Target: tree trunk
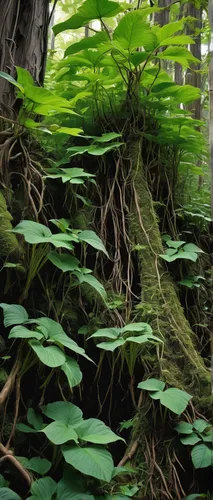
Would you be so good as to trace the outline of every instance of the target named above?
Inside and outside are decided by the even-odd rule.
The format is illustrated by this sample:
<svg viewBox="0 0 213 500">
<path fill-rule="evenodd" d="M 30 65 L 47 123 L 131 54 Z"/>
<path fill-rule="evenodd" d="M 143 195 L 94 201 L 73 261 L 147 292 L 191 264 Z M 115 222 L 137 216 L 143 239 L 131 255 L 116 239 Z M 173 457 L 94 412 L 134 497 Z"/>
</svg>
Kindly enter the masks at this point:
<svg viewBox="0 0 213 500">
<path fill-rule="evenodd" d="M 0 70 L 10 74 L 11 76 L 15 77 L 15 66 L 20 66 L 28 70 L 38 84 L 42 84 L 44 80 L 44 76 L 47 48 L 48 28 L 49 0 L 0 0 L 1 21 L 0 26 Z M 10 84 L 2 78 L 0 80 L 0 112 L 8 113 L 12 112 L 12 108 L 15 100 L 13 91 Z"/>
<path fill-rule="evenodd" d="M 192 36 L 195 42 L 194 44 L 190 45 L 190 50 L 194 57 L 200 60 L 202 56 L 201 53 L 201 40 L 202 18 L 202 8 L 197 9 L 194 4 L 190 3 L 187 6 L 187 16 L 196 18 L 196 29 L 199 30 L 197 36 L 194 36 L 195 32 L 194 25 L 191 29 L 189 25 L 187 27 L 187 34 Z M 200 63 L 192 65 L 192 70 L 188 68 L 186 75 L 186 84 L 189 84 L 201 89 L 201 74 L 196 70 L 200 70 Z M 201 99 L 197 99 L 189 108 L 193 113 L 194 118 L 200 120 L 201 118 Z"/>
</svg>

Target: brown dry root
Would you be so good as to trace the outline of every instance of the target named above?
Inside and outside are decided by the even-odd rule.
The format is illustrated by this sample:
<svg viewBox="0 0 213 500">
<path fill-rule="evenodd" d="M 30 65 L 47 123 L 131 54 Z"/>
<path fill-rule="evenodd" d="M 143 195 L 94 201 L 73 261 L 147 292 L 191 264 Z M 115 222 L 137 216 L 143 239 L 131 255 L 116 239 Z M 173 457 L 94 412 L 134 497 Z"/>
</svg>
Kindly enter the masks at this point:
<svg viewBox="0 0 213 500">
<path fill-rule="evenodd" d="M 28 483 L 29 487 L 30 487 L 32 483 L 32 479 L 29 473 L 28 472 L 15 457 L 12 452 L 12 451 L 5 447 L 0 443 L 0 456 L 1 454 L 0 460 L 0 464 L 5 461 L 8 460 L 18 471 L 27 483 Z"/>
<path fill-rule="evenodd" d="M 14 365 L 11 371 L 5 384 L 0 393 L 0 406 L 4 405 L 5 402 L 14 388 L 17 375 L 20 369 L 21 364 L 20 363 L 19 358 Z"/>
</svg>

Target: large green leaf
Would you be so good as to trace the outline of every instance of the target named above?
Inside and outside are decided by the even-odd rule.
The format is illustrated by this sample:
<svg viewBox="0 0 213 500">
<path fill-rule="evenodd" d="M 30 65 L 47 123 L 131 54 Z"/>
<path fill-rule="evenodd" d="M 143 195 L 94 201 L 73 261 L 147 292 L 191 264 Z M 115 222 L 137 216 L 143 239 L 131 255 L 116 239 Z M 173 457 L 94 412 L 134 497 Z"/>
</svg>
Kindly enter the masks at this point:
<svg viewBox="0 0 213 500">
<path fill-rule="evenodd" d="M 192 54 L 187 48 L 183 47 L 172 47 L 172 46 L 167 48 L 167 49 L 160 53 L 156 56 L 160 59 L 170 60 L 179 63 L 185 67 L 189 67 L 191 62 L 192 63 L 199 63 L 200 61 L 192 55 Z"/>
<path fill-rule="evenodd" d="M 122 338 L 115 340 L 111 342 L 112 341 L 107 342 L 103 342 L 99 344 L 97 344 L 97 347 L 104 350 L 113 352 L 115 349 L 125 344 L 126 342 L 126 340 Z"/>
<path fill-rule="evenodd" d="M 20 305 L 14 304 L 10 304 L 0 303 L 0 307 L 3 309 L 4 317 L 4 326 L 6 327 L 14 325 L 22 324 L 28 320 L 28 314 L 24 307 Z"/>
<path fill-rule="evenodd" d="M 15 492 L 10 489 L 6 487 L 1 487 L 0 490 L 0 496 L 1 500 L 21 500 L 21 496 L 20 498 Z M 0 75 L 1 77 L 1 72 Z"/>
<path fill-rule="evenodd" d="M 87 24 L 92 20 L 99 19 L 106 17 L 113 17 L 123 10 L 121 6 L 116 2 L 108 0 L 86 0 L 79 8 L 76 15 L 73 16 L 66 21 L 58 24 L 53 27 L 54 34 L 56 35 L 61 32 L 70 29 L 77 29 Z"/>
<path fill-rule="evenodd" d="M 151 391 L 163 391 L 164 387 L 165 389 L 165 384 L 164 382 L 154 378 L 149 378 L 151 379 L 148 379 L 139 383 L 137 387 L 140 389 Z"/>
<path fill-rule="evenodd" d="M 15 86 L 23 93 L 24 93 L 24 89 L 22 85 L 16 81 L 13 77 L 8 74 L 4 72 L 0 71 L 0 77 L 1 77 L 8 81 Z"/>
<path fill-rule="evenodd" d="M 30 73 L 30 72 L 23 68 L 18 66 L 16 66 L 17 78 L 17 83 L 20 84 L 24 89 L 26 85 L 33 85 L 34 83 L 33 79 Z"/>
<path fill-rule="evenodd" d="M 64 353 L 57 347 L 56 346 L 44 347 L 37 341 L 33 340 L 28 342 L 42 363 L 49 367 L 54 368 L 58 367 L 64 364 L 66 360 L 66 357 Z"/>
<path fill-rule="evenodd" d="M 193 465 L 194 465 L 195 469 L 204 468 L 213 465 L 213 450 L 204 444 L 199 444 L 195 446 L 194 446 L 191 453 Z"/>
<path fill-rule="evenodd" d="M 65 363 L 59 368 L 63 371 L 67 378 L 70 388 L 74 387 L 80 384 L 80 383 L 82 379 L 82 373 L 76 360 L 66 355 L 66 359 Z"/>
<path fill-rule="evenodd" d="M 49 228 L 43 225 L 33 221 L 25 220 L 17 225 L 12 231 L 12 232 L 20 234 L 24 236 L 26 242 L 31 244 L 50 243 L 54 246 L 58 248 L 62 247 L 70 249 L 72 248 L 71 241 L 76 240 L 76 238 L 69 234 L 60 233 L 56 234 L 52 234 Z"/>
<path fill-rule="evenodd" d="M 69 101 L 57 95 L 56 95 L 47 89 L 42 87 L 40 87 L 33 85 L 27 85 L 25 88 L 25 96 L 32 101 L 37 104 L 43 104 L 45 105 L 52 104 L 54 110 L 54 106 L 59 107 L 61 107 L 70 108 L 70 104 Z"/>
<path fill-rule="evenodd" d="M 86 354 L 84 349 L 78 345 L 75 341 L 70 338 L 63 332 L 64 333 L 55 334 L 51 335 L 49 341 L 54 342 L 62 346 L 66 347 L 76 353 L 81 355 L 90 361 L 92 361 Z"/>
<path fill-rule="evenodd" d="M 187 406 L 189 401 L 192 397 L 192 396 L 187 393 L 186 392 L 176 388 L 170 388 L 161 393 L 160 391 L 159 397 L 161 404 L 169 409 L 176 414 L 179 415 L 184 412 Z M 152 395 L 151 393 L 150 396 L 154 398 L 153 399 L 158 395 L 155 393 Z"/>
<path fill-rule="evenodd" d="M 65 272 L 76 270 L 79 268 L 80 261 L 76 258 L 75 257 L 68 254 L 59 254 L 55 251 L 53 251 L 48 254 L 48 257 L 52 264 L 56 266 L 58 268 Z"/>
<path fill-rule="evenodd" d="M 155 34 L 151 31 L 149 25 L 145 21 L 143 16 L 139 10 L 133 11 L 127 14 L 122 18 L 114 32 L 113 38 L 122 48 L 131 52 L 135 49 L 139 47 L 145 47 L 145 50 L 153 50 L 157 44 L 157 38 Z"/>
<path fill-rule="evenodd" d="M 186 35 L 178 35 L 176 36 L 175 36 L 164 39 L 160 42 L 160 46 L 173 45 L 191 45 L 195 43 L 193 39 L 190 36 Z"/>
<path fill-rule="evenodd" d="M 138 344 L 140 344 L 150 342 L 164 342 L 161 339 L 151 334 L 148 335 L 146 334 L 143 335 L 131 337 L 128 337 L 127 336 L 126 341 L 131 342 Z"/>
<path fill-rule="evenodd" d="M 29 500 L 33 499 L 34 500 L 52 500 L 53 495 L 56 491 L 57 484 L 56 483 L 53 479 L 49 477 L 45 477 L 36 481 L 32 484 L 30 492 L 32 493 L 32 497 L 29 497 Z"/>
<path fill-rule="evenodd" d="M 78 236 L 79 240 L 87 243 L 97 250 L 102 251 L 108 256 L 108 254 L 106 250 L 104 245 L 101 240 L 96 234 L 94 231 L 89 230 L 85 230 L 78 234 Z"/>
<path fill-rule="evenodd" d="M 121 328 L 103 328 L 105 329 L 100 329 L 98 330 L 89 337 L 90 338 L 107 338 L 115 340 L 117 339 L 121 332 Z"/>
<path fill-rule="evenodd" d="M 114 442 L 120 440 L 124 440 L 118 436 L 108 427 L 101 421 L 97 419 L 91 418 L 90 419 L 84 420 L 76 429 L 78 436 L 81 440 L 97 444 L 106 444 Z"/>
<path fill-rule="evenodd" d="M 50 441 L 56 445 L 60 445 L 72 440 L 76 443 L 78 442 L 78 436 L 76 432 L 71 425 L 66 425 L 65 423 L 57 421 L 54 421 L 39 432 L 41 432 L 45 433 L 45 434 Z"/>
<path fill-rule="evenodd" d="M 122 333 L 131 332 L 140 332 L 144 331 L 144 333 L 148 334 L 152 334 L 152 329 L 147 323 L 141 322 L 137 322 L 139 323 L 131 323 L 120 329 Z"/>
<path fill-rule="evenodd" d="M 41 340 L 43 337 L 43 335 L 38 332 L 34 331 L 32 331 L 28 329 L 22 325 L 18 325 L 18 326 L 13 327 L 10 331 L 8 338 L 34 338 L 38 340 Z"/>
<path fill-rule="evenodd" d="M 99 32 L 94 35 L 83 39 L 76 43 L 74 43 L 67 48 L 64 55 L 66 58 L 66 56 L 74 54 L 82 50 L 91 48 L 95 48 L 99 46 L 101 44 L 109 40 L 109 38 L 106 32 Z"/>
<path fill-rule="evenodd" d="M 113 472 L 114 466 L 111 454 L 107 450 L 102 447 L 97 447 L 93 446 L 81 448 L 77 446 L 72 446 L 66 445 L 62 447 L 62 451 L 65 461 L 71 465 L 82 473 L 96 478 L 103 481 L 110 482 Z"/>
<path fill-rule="evenodd" d="M 60 401 L 58 402 L 50 403 L 42 408 L 42 412 L 49 418 L 56 421 L 64 423 L 66 425 L 70 425 L 73 427 L 75 427 L 81 423 L 82 419 L 82 411 L 78 407 L 73 404 L 69 402 L 64 402 Z"/>
<path fill-rule="evenodd" d="M 176 33 L 182 30 L 183 29 L 186 18 L 182 17 L 179 21 L 171 22 L 161 27 L 157 26 L 153 26 L 152 29 L 157 35 L 159 42 L 163 42 L 166 39 L 173 36 Z"/>
</svg>

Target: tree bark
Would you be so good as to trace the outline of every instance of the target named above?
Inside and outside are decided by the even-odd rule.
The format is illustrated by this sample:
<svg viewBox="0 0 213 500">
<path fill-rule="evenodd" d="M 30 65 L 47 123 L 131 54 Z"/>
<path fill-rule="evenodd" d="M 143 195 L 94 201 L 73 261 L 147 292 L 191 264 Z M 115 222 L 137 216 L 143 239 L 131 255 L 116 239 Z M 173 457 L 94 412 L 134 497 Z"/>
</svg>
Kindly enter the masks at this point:
<svg viewBox="0 0 213 500">
<path fill-rule="evenodd" d="M 10 74 L 11 76 L 15 77 L 15 66 L 20 66 L 28 70 L 38 84 L 43 84 L 47 50 L 48 28 L 49 4 L 49 0 L 0 0 L 1 23 L 0 24 L 0 70 Z M 10 84 L 2 78 L 0 78 L 0 112 L 8 115 L 12 110 L 15 98 Z"/>
</svg>

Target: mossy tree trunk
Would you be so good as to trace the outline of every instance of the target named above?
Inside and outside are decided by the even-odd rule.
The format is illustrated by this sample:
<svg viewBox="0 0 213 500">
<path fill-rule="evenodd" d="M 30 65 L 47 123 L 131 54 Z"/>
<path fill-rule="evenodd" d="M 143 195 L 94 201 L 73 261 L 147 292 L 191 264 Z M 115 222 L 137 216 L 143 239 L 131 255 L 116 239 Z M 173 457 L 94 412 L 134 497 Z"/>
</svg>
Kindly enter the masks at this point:
<svg viewBox="0 0 213 500">
<path fill-rule="evenodd" d="M 161 336 L 164 341 L 163 352 L 157 362 L 153 361 L 153 372 L 158 373 L 164 380 L 173 386 L 186 390 L 195 397 L 197 403 L 202 404 L 202 397 L 208 397 L 210 393 L 209 385 L 210 375 L 197 349 L 195 335 L 186 318 L 177 293 L 177 288 L 170 275 L 163 260 L 159 255 L 164 253 L 156 214 L 143 167 L 140 142 L 136 142 L 130 149 L 129 155 L 131 159 L 132 181 L 133 188 L 132 205 L 129 218 L 130 233 L 133 244 L 141 246 L 141 250 L 137 250 L 141 289 L 141 308 L 143 320 L 147 320 L 152 327 L 155 334 Z"/>
</svg>

